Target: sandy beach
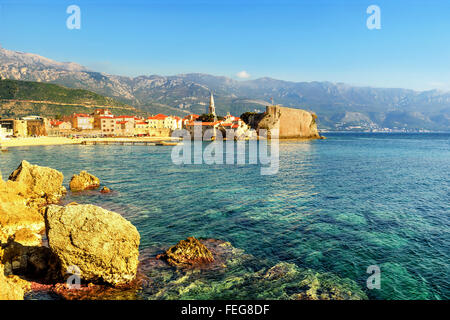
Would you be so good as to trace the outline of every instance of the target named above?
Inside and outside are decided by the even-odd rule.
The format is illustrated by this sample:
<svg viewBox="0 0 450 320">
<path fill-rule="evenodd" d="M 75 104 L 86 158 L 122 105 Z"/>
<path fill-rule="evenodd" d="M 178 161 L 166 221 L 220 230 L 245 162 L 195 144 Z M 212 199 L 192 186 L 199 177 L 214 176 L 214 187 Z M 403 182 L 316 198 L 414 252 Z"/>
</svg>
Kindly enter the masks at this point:
<svg viewBox="0 0 450 320">
<path fill-rule="evenodd" d="M 63 137 L 28 137 L 26 138 L 20 138 L 0 139 L 0 146 L 3 148 L 15 147 L 30 146 L 58 145 L 75 144 L 80 144 L 84 139 L 69 138 Z"/>
<path fill-rule="evenodd" d="M 15 147 L 32 146 L 62 145 L 73 144 L 80 144 L 84 141 L 92 142 L 95 141 L 123 141 L 128 142 L 137 141 L 144 141 L 153 142 L 164 141 L 177 140 L 170 137 L 125 137 L 95 138 L 78 138 L 56 137 L 30 137 L 26 138 L 22 138 L 0 139 L 0 147 L 3 148 Z"/>
</svg>

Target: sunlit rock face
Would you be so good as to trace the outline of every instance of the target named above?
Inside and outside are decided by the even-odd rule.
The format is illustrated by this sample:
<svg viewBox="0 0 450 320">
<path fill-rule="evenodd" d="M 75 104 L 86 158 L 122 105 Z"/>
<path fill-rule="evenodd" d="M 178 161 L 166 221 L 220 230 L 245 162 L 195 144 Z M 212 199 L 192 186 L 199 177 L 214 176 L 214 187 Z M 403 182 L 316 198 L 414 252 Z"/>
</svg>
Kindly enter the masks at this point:
<svg viewBox="0 0 450 320">
<path fill-rule="evenodd" d="M 118 214 L 93 205 L 72 205 L 64 207 L 52 205 L 46 209 L 45 216 L 49 246 L 55 255 L 59 258 L 61 265 L 61 276 L 67 276 L 67 269 L 73 266 L 79 269 L 82 281 L 103 282 L 113 285 L 121 285 L 132 281 L 136 275 L 138 263 L 140 236 L 136 228 L 128 221 Z"/>
<path fill-rule="evenodd" d="M 85 171 L 81 171 L 79 175 L 73 175 L 73 176 L 69 184 L 71 191 L 80 191 L 94 189 L 100 187 L 100 179 L 91 174 Z"/>
<path fill-rule="evenodd" d="M 62 184 L 64 178 L 62 173 L 56 170 L 50 168 L 33 165 L 28 162 L 23 160 L 15 171 L 10 174 L 8 182 L 0 180 L 0 242 L 5 244 L 9 237 L 14 237 L 15 241 L 27 246 L 40 245 L 41 241 L 41 235 L 45 228 L 44 220 L 39 209 L 50 203 L 56 203 L 62 198 L 66 191 Z"/>
<path fill-rule="evenodd" d="M 262 117 L 258 119 L 256 126 L 257 129 L 267 129 L 269 137 L 274 135 L 274 130 L 279 130 L 279 139 L 295 139 L 299 138 L 316 139 L 320 138 L 316 122 L 316 115 L 308 111 L 278 106 L 267 106 L 266 112 Z"/>
<path fill-rule="evenodd" d="M 38 206 L 45 205 L 49 203 L 56 203 L 63 197 L 66 192 L 66 188 L 62 185 L 64 177 L 62 173 L 54 169 L 31 164 L 24 159 L 19 166 L 9 177 L 10 184 L 16 189 L 18 194 L 29 200 Z"/>
</svg>

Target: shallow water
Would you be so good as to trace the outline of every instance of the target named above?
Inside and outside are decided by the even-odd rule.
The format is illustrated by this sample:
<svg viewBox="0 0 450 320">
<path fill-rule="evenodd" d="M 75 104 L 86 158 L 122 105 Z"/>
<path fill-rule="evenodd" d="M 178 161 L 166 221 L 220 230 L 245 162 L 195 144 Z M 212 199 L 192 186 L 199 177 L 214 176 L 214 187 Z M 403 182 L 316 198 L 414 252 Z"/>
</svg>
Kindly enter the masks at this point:
<svg viewBox="0 0 450 320">
<path fill-rule="evenodd" d="M 68 195 L 66 200 L 81 203 L 93 203 L 120 213 L 132 222 L 141 232 L 141 248 L 167 247 L 189 236 L 222 239 L 273 266 L 281 261 L 352 279 L 373 299 L 450 299 L 449 267 L 450 249 L 449 243 L 450 217 L 450 134 L 386 134 L 328 133 L 328 140 L 306 141 L 288 141 L 280 143 L 280 167 L 277 175 L 261 176 L 259 165 L 174 165 L 171 160 L 172 147 L 148 146 L 54 146 L 10 148 L 10 152 L 0 154 L 0 169 L 5 180 L 24 158 L 32 163 L 59 169 L 64 173 L 66 187 L 72 174 L 86 170 L 99 177 L 103 183 L 115 191 L 111 194 L 102 195 L 97 192 Z M 366 289 L 367 267 L 374 264 L 381 267 L 381 290 Z"/>
</svg>

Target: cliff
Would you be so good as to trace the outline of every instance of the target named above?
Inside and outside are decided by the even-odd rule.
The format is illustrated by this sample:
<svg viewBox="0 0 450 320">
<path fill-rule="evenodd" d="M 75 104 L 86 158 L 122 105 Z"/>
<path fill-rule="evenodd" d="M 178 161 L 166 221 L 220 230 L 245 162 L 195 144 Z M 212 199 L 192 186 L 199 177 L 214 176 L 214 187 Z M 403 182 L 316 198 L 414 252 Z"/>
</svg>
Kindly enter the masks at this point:
<svg viewBox="0 0 450 320">
<path fill-rule="evenodd" d="M 274 106 L 266 106 L 266 112 L 261 114 L 248 115 L 248 124 L 253 128 L 258 130 L 261 129 L 267 129 L 270 138 L 274 129 L 279 129 L 279 139 L 296 139 L 300 138 L 307 139 L 320 139 L 321 137 L 318 131 L 316 120 L 317 116 L 314 114 L 304 110 L 284 107 L 276 105 Z"/>
</svg>

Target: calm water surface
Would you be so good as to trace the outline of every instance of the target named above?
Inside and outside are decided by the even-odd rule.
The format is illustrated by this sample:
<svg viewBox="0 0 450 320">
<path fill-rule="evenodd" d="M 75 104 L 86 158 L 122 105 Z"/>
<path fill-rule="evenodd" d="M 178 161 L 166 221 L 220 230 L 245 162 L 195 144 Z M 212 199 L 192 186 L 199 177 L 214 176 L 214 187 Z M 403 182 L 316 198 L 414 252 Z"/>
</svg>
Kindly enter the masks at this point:
<svg viewBox="0 0 450 320">
<path fill-rule="evenodd" d="M 104 184 L 116 191 L 112 195 L 92 193 L 77 195 L 68 194 L 68 199 L 82 203 L 93 203 L 120 213 L 132 222 L 141 234 L 141 247 L 169 246 L 189 236 L 213 238 L 230 241 L 233 245 L 273 264 L 284 261 L 320 271 L 327 271 L 355 280 L 361 287 L 365 287 L 367 266 L 375 264 L 381 267 L 381 290 L 365 290 L 371 299 L 450 299 L 449 267 L 450 253 L 449 237 L 450 223 L 450 134 L 330 134 L 327 140 L 303 142 L 289 141 L 280 143 L 280 167 L 278 175 L 262 176 L 258 165 L 173 165 L 170 156 L 173 147 L 129 146 L 59 146 L 11 148 L 9 152 L 0 154 L 0 169 L 5 180 L 24 158 L 33 163 L 58 169 L 64 173 L 66 187 L 72 174 L 87 170 L 100 178 Z"/>
</svg>

